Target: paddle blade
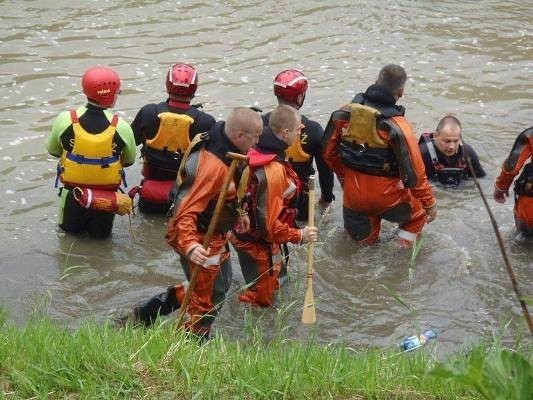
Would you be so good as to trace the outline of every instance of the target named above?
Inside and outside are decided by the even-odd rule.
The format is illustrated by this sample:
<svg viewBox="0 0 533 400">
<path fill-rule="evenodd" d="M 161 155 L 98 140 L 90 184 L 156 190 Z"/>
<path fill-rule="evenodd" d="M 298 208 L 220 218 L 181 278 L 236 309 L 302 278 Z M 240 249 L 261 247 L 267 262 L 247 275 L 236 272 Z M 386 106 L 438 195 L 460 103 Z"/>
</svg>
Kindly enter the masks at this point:
<svg viewBox="0 0 533 400">
<path fill-rule="evenodd" d="M 314 302 L 314 296 L 313 292 L 312 281 L 308 283 L 305 295 L 304 301 L 304 305 L 302 315 L 302 323 L 307 324 L 314 324 L 316 321 L 316 314 Z"/>
</svg>

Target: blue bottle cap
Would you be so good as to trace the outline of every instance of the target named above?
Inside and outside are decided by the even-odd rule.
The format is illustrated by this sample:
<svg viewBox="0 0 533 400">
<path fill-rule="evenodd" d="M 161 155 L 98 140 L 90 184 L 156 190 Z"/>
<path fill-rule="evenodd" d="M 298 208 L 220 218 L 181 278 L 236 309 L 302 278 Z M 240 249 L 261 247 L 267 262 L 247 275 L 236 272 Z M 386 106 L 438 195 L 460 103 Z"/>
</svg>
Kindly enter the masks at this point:
<svg viewBox="0 0 533 400">
<path fill-rule="evenodd" d="M 423 335 L 428 339 L 435 339 L 437 337 L 437 333 L 434 330 L 430 329 L 425 331 L 424 330 Z"/>
</svg>

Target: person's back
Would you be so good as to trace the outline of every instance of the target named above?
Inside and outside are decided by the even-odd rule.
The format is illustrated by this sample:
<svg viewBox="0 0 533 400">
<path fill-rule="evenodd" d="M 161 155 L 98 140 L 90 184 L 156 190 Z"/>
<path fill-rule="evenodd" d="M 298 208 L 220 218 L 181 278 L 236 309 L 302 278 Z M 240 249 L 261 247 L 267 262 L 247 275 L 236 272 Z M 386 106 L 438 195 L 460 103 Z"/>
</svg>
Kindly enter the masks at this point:
<svg viewBox="0 0 533 400">
<path fill-rule="evenodd" d="M 504 162 L 499 176 L 496 180 L 493 195 L 495 200 L 499 203 L 504 203 L 509 193 L 510 186 L 514 178 L 520 173 L 520 176 L 516 179 L 514 188 L 515 198 L 514 214 L 515 218 L 515 223 L 518 230 L 528 236 L 533 236 L 533 127 L 530 127 L 519 134 L 511 150 L 509 155 Z"/>
<path fill-rule="evenodd" d="M 402 243 L 409 244 L 413 242 L 421 231 L 429 215 L 431 221 L 435 216 L 435 201 L 428 183 L 417 142 L 410 125 L 404 116 L 404 108 L 395 104 L 402 95 L 407 77 L 402 67 L 394 65 L 387 65 L 380 72 L 376 84 L 369 86 L 366 92 L 356 95 L 350 104 L 333 113 L 326 129 L 324 140 L 324 160 L 337 175 L 343 187 L 343 214 L 345 228 L 353 239 L 361 244 L 370 244 L 378 239 L 382 218 L 399 223 L 400 229 L 398 235 Z"/>
<path fill-rule="evenodd" d="M 426 174 L 429 179 L 447 186 L 457 186 L 472 173 L 467 162 L 470 161 L 474 170 L 476 177 L 484 177 L 486 174 L 481 165 L 477 154 L 471 146 L 462 143 L 462 129 L 460 121 L 455 117 L 451 115 L 446 115 L 439 122 L 434 133 L 426 133 L 422 134 L 419 141 L 419 145 L 425 167 Z"/>
<path fill-rule="evenodd" d="M 120 92 L 120 79 L 114 70 L 104 67 L 95 67 L 86 71 L 82 79 L 82 89 L 88 100 L 88 104 L 75 110 L 63 111 L 55 120 L 46 142 L 46 148 L 50 154 L 59 158 L 57 184 L 59 179 L 64 186 L 60 190 L 60 202 L 59 227 L 68 232 L 79 233 L 86 231 L 93 237 L 102 238 L 110 235 L 114 219 L 113 210 L 104 211 L 88 208 L 89 204 L 80 205 L 80 194 L 85 190 L 100 191 L 95 193 L 112 198 L 117 197 L 114 193 L 119 187 L 124 178 L 123 168 L 132 164 L 135 159 L 135 147 L 133 135 L 130 127 L 124 120 L 108 112 L 106 108 L 113 107 Z"/>
<path fill-rule="evenodd" d="M 139 209 L 144 212 L 167 213 L 170 203 L 170 193 L 174 183 L 181 158 L 193 138 L 200 133 L 206 132 L 216 123 L 215 118 L 190 104 L 198 87 L 198 73 L 190 64 L 178 63 L 170 67 L 165 79 L 166 87 L 169 96 L 167 100 L 157 104 L 151 103 L 142 107 L 132 123 L 136 144 L 141 146 L 141 153 L 144 159 L 142 173 L 144 177 L 140 185 L 131 192 L 132 196 L 139 193 Z"/>
</svg>

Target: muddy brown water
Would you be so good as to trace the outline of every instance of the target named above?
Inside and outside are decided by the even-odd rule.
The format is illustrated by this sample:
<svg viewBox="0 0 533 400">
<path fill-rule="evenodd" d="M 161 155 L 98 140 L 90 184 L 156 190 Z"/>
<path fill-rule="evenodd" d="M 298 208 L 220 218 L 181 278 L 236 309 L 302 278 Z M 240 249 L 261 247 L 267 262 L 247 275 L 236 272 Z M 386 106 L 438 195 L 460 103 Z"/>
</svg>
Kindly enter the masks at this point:
<svg viewBox="0 0 533 400">
<path fill-rule="evenodd" d="M 417 134 L 432 130 L 443 113 L 454 112 L 463 122 L 465 139 L 476 149 L 489 176 L 480 181 L 485 193 L 490 194 L 495 177 L 517 134 L 530 125 L 533 102 L 533 1 L 439 1 L 386 3 L 375 1 L 300 2 L 276 1 L 180 2 L 133 1 L 0 1 L 0 118 L 2 130 L 0 137 L 0 297 L 15 322 L 24 323 L 38 306 L 54 319 L 73 328 L 89 318 L 102 321 L 129 309 L 134 303 L 184 279 L 176 256 L 164 242 L 165 218 L 138 215 L 131 221 L 138 243 L 132 240 L 128 218 L 117 218 L 112 239 L 103 242 L 63 234 L 56 228 L 57 198 L 54 183 L 56 161 L 44 150 L 44 142 L 57 113 L 84 102 L 79 79 L 86 68 L 98 63 L 113 66 L 123 78 L 123 90 L 115 109 L 130 122 L 143 104 L 165 99 L 163 77 L 169 65 L 181 59 L 197 66 L 201 83 L 196 100 L 204 104 L 204 110 L 222 119 L 234 106 L 255 105 L 269 111 L 276 103 L 272 91 L 272 78 L 282 68 L 303 68 L 311 84 L 302 112 L 325 125 L 330 113 L 372 83 L 382 65 L 391 62 L 402 64 L 410 75 L 403 103 Z M 291 281 L 281 291 L 277 302 L 283 310 L 252 311 L 235 301 L 244 279 L 234 262 L 234 285 L 215 329 L 231 337 L 243 336 L 251 326 L 249 316 L 262 318 L 267 334 L 287 326 L 291 337 L 304 337 L 310 333 L 323 342 L 391 346 L 416 329 L 416 323 L 439 331 L 438 345 L 444 350 L 499 334 L 501 325 L 512 319 L 506 338 L 526 330 L 503 263 L 488 216 L 472 182 L 457 189 L 434 188 L 439 202 L 438 219 L 426 227 L 423 246 L 409 277 L 410 251 L 400 250 L 393 239 L 394 225 L 384 224 L 380 245 L 358 248 L 342 233 L 341 194 L 336 183 L 337 198 L 328 217 L 322 222 L 315 257 L 315 292 L 318 322 L 312 329 L 299 326 L 305 267 L 304 251 L 292 255 Z M 500 206 L 489 198 L 523 291 L 533 297 L 533 244 L 515 233 L 511 200 Z M 416 320 L 382 285 L 387 286 L 417 311 Z M 130 185 L 139 181 L 141 160 L 127 171 Z"/>
</svg>

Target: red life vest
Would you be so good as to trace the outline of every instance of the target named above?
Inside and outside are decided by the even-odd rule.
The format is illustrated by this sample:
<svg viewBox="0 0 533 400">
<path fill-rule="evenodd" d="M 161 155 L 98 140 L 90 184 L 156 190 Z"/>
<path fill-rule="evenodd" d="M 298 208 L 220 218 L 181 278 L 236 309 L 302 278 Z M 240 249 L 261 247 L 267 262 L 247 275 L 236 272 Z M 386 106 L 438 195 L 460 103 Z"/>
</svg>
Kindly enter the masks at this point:
<svg viewBox="0 0 533 400">
<path fill-rule="evenodd" d="M 259 173 L 260 169 L 273 161 L 277 161 L 282 164 L 290 182 L 289 187 L 283 195 L 283 200 L 284 206 L 277 218 L 281 222 L 294 228 L 298 211 L 296 207 L 297 200 L 302 191 L 303 184 L 289 163 L 284 160 L 282 162 L 276 154 L 265 154 L 253 149 L 248 152 L 249 161 L 249 165 L 242 174 L 241 185 L 247 185 L 239 188 L 239 198 L 242 209 L 248 212 L 250 219 L 250 233 L 245 235 L 239 234 L 238 236 L 249 241 L 261 241 L 263 236 L 259 230 L 258 215 L 266 215 L 266 210 L 260 210 L 258 203 L 258 192 L 259 186 L 267 183 L 263 183 L 267 176 Z"/>
</svg>

